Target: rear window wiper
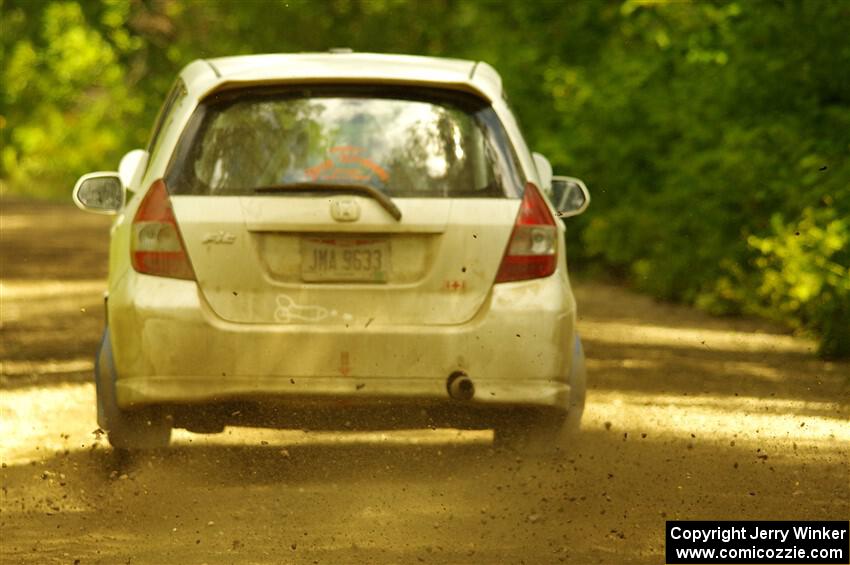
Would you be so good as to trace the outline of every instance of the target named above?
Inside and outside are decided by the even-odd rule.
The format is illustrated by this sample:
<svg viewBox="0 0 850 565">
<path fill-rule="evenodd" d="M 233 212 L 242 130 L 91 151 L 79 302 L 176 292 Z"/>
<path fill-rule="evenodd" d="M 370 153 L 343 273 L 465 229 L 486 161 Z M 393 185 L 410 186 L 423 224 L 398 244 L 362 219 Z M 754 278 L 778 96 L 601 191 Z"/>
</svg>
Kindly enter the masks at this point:
<svg viewBox="0 0 850 565">
<path fill-rule="evenodd" d="M 263 186 L 254 188 L 254 193 L 274 193 L 319 191 L 352 193 L 366 195 L 376 200 L 396 221 L 400 221 L 403 214 L 390 197 L 379 190 L 369 185 L 353 183 L 309 182 L 295 182 L 291 183 Z"/>
</svg>

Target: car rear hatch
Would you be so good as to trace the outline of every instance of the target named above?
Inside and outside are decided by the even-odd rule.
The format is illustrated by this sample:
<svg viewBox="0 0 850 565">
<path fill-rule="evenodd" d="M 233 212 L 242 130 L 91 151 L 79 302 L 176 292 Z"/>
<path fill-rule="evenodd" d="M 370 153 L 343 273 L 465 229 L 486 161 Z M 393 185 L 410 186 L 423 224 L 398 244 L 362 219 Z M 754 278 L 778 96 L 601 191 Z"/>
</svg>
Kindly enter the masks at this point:
<svg viewBox="0 0 850 565">
<path fill-rule="evenodd" d="M 517 217 L 523 185 L 509 143 L 492 109 L 484 102 L 468 95 L 408 88 L 313 87 L 238 92 L 203 103 L 189 123 L 165 180 L 181 237 L 204 300 L 216 315 L 230 322 L 261 324 L 327 324 L 353 327 L 375 325 L 450 325 L 471 321 L 488 298 Z"/>
</svg>

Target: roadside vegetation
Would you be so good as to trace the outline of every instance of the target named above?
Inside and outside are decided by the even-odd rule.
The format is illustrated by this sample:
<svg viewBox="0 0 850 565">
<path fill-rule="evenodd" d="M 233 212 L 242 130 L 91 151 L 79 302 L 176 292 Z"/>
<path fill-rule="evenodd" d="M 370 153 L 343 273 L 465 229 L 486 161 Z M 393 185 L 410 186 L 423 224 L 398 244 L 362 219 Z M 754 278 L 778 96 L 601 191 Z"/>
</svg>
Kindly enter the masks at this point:
<svg viewBox="0 0 850 565">
<path fill-rule="evenodd" d="M 237 2 L 0 0 L 0 61 L 0 192 L 53 199 L 67 198 L 75 177 L 87 171 L 114 168 L 125 151 L 145 145 L 150 124 L 177 70 L 192 59 L 242 53 L 316 51 L 345 45 L 359 51 L 411 53 L 487 60 L 501 72 L 533 148 L 548 156 L 557 172 L 585 178 L 593 193 L 592 212 L 570 224 L 570 259 L 581 270 L 613 275 L 658 298 L 691 303 L 718 314 L 752 313 L 771 318 L 818 339 L 823 357 L 850 356 L 850 40 L 850 3 L 829 1 L 650 3 L 628 1 L 530 2 L 349 0 L 265 2 Z"/>
</svg>

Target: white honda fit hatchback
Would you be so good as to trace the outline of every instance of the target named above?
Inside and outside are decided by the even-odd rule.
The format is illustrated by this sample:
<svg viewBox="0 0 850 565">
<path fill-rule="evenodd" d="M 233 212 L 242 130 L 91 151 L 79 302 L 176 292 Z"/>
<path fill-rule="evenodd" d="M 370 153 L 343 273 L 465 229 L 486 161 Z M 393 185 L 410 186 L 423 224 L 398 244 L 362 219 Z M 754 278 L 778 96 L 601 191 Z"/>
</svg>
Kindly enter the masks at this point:
<svg viewBox="0 0 850 565">
<path fill-rule="evenodd" d="M 195 61 L 181 71 L 156 121 L 149 147 L 125 155 L 118 172 L 85 174 L 74 189 L 74 201 L 84 210 L 117 214 L 111 233 L 106 329 L 96 361 L 98 420 L 117 449 L 165 447 L 174 426 L 212 434 L 229 425 L 309 429 L 442 427 L 494 429 L 495 441 L 516 447 L 557 447 L 561 432 L 579 424 L 585 396 L 584 358 L 575 327 L 575 303 L 568 278 L 562 217 L 581 213 L 590 201 L 585 186 L 574 178 L 554 177 L 546 158 L 529 152 L 505 100 L 499 75 L 483 62 L 392 55 L 331 53 L 245 56 Z"/>
</svg>

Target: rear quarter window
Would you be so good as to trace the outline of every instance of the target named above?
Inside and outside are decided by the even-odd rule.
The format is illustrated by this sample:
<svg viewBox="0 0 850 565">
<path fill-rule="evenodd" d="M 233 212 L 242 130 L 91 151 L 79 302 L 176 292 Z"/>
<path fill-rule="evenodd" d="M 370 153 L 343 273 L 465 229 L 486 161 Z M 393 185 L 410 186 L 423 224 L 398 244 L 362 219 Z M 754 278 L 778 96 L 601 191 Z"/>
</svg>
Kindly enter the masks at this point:
<svg viewBox="0 0 850 565">
<path fill-rule="evenodd" d="M 148 153 L 152 155 L 157 151 L 161 142 L 163 133 L 170 124 L 173 119 L 174 111 L 186 97 L 188 93 L 185 84 L 182 79 L 177 79 L 170 90 L 157 116 L 147 148 Z"/>
</svg>

